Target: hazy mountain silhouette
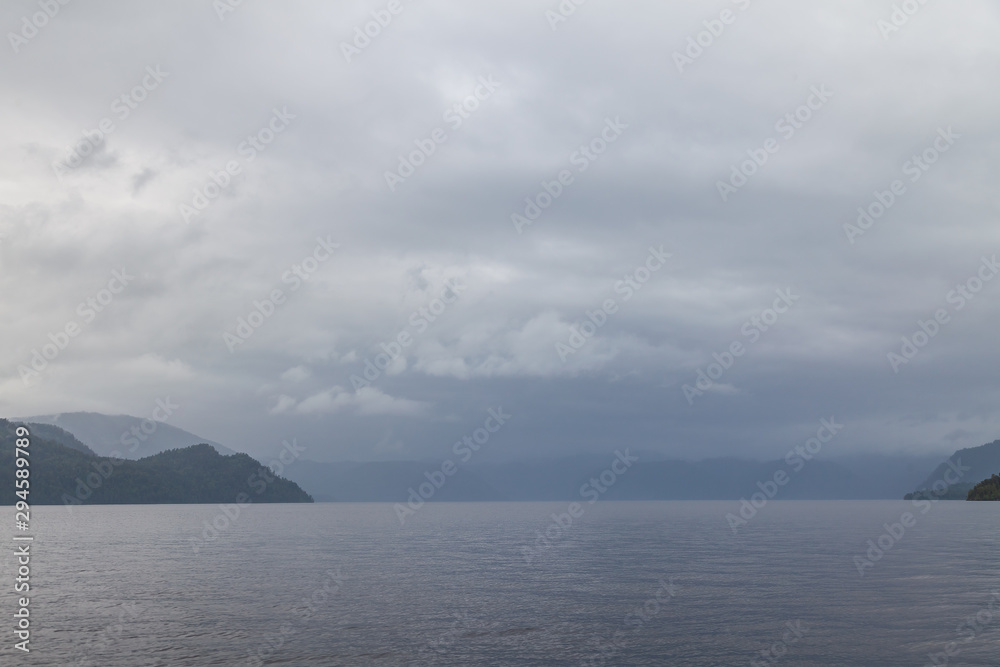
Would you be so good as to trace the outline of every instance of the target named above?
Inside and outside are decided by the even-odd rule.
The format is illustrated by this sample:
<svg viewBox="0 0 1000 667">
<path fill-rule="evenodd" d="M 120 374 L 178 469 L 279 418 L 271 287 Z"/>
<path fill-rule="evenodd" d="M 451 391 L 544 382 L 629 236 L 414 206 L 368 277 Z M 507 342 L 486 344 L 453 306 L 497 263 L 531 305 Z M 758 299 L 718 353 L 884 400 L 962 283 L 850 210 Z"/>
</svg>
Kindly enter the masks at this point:
<svg viewBox="0 0 1000 667">
<path fill-rule="evenodd" d="M 58 504 L 79 505 L 84 504 L 235 503 L 243 493 L 246 502 L 312 502 L 312 498 L 293 482 L 273 475 L 261 464 L 246 454 L 222 455 L 209 445 L 203 444 L 163 452 L 137 461 L 102 457 L 45 437 L 46 429 L 35 431 L 29 426 L 30 436 L 27 448 L 30 474 L 27 498 L 32 505 Z M 15 446 L 17 422 L 0 419 L 0 504 L 13 504 L 20 499 L 15 492 Z"/>
<path fill-rule="evenodd" d="M 71 412 L 58 414 L 27 417 L 16 420 L 20 422 L 54 425 L 69 432 L 98 455 L 135 460 L 172 449 L 179 449 L 202 443 L 209 444 L 221 454 L 231 455 L 237 452 L 215 442 L 162 422 L 125 415 L 107 415 L 91 412 Z"/>
<path fill-rule="evenodd" d="M 793 471 L 785 460 L 759 462 L 732 458 L 709 459 L 697 462 L 667 459 L 649 452 L 638 453 L 640 459 L 600 497 L 607 499 L 632 500 L 738 500 L 758 492 L 779 471 L 786 471 L 790 481 L 779 490 L 778 499 L 897 499 L 911 491 L 930 487 L 956 461 L 972 469 L 964 474 L 961 483 L 970 486 L 1000 471 L 1000 441 L 979 447 L 960 450 L 943 463 L 934 455 L 879 454 L 817 459 L 805 462 L 800 471 Z M 437 501 L 571 500 L 580 498 L 580 487 L 609 466 L 614 455 L 581 454 L 567 457 L 498 463 L 470 461 L 444 480 L 428 500 Z M 235 451 L 168 424 L 123 415 L 111 416 L 89 412 L 75 412 L 23 419 L 39 424 L 37 434 L 77 449 L 88 448 L 100 455 L 136 459 L 205 442 L 226 456 Z M 440 469 L 442 461 L 322 462 L 299 460 L 285 468 L 284 475 L 320 501 L 373 502 L 400 502 L 409 499 L 411 489 L 417 489 Z"/>
<path fill-rule="evenodd" d="M 600 496 L 609 500 L 738 500 L 759 491 L 758 482 L 766 485 L 777 471 L 785 471 L 790 479 L 775 496 L 780 499 L 897 499 L 916 485 L 940 458 L 933 456 L 862 456 L 833 460 L 816 460 L 808 462 L 794 475 L 786 461 L 751 461 L 731 458 L 690 461 L 642 458 Z M 615 456 L 578 455 L 571 457 L 502 463 L 469 463 L 447 478 L 428 500 L 435 501 L 538 501 L 579 500 L 581 486 L 607 469 Z M 435 472 L 441 469 L 441 461 L 353 462 L 320 462 L 301 460 L 287 467 L 284 473 L 320 501 L 397 502 L 408 500 L 411 490 L 440 478 Z"/>
<path fill-rule="evenodd" d="M 971 486 L 975 485 L 981 481 L 989 479 L 995 474 L 1000 473 L 1000 439 L 996 441 L 976 447 L 958 450 L 950 457 L 935 468 L 921 483 L 915 490 L 932 489 L 933 485 L 940 480 L 954 479 L 957 473 L 953 472 L 946 479 L 945 474 L 956 469 L 961 470 L 961 476 L 959 484 Z M 968 471 L 964 470 L 967 466 Z"/>
</svg>

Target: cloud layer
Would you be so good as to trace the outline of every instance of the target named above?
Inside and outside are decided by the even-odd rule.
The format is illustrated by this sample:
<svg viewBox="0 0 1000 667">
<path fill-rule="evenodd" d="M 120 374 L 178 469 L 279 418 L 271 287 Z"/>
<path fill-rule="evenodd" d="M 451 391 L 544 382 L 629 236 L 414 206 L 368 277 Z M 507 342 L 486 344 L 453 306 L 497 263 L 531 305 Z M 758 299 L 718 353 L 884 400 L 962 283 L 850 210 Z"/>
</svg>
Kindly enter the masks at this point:
<svg viewBox="0 0 1000 667">
<path fill-rule="evenodd" d="M 36 2 L 10 2 L 0 12 L 9 47 L 1 57 L 0 266 L 4 316 L 0 405 L 6 416 L 88 410 L 145 416 L 164 395 L 183 405 L 174 424 L 263 457 L 291 436 L 310 443 L 312 459 L 434 458 L 495 405 L 515 416 L 491 455 L 499 458 L 612 450 L 622 442 L 680 457 L 780 455 L 824 416 L 846 423 L 842 451 L 945 451 L 998 438 L 995 336 L 1000 285 L 981 271 L 1000 250 L 996 180 L 1000 9 L 986 1 L 922 5 L 913 15 L 893 15 L 893 2 L 586 3 L 564 17 L 557 4 L 514 0 L 488 6 L 405 0 L 400 5 L 245 2 L 228 12 L 222 2 L 69 3 L 43 22 Z M 796 297 L 778 313 L 776 291 Z"/>
</svg>

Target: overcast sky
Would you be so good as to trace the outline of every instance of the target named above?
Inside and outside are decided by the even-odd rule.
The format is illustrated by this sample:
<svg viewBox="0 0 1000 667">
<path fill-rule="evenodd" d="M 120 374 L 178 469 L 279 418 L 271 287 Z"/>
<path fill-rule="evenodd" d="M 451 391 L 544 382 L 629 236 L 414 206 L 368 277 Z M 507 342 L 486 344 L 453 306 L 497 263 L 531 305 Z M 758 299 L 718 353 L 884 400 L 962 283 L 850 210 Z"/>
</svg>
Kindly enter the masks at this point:
<svg viewBox="0 0 1000 667">
<path fill-rule="evenodd" d="M 891 0 L 684 2 L 590 0 L 564 18 L 556 1 L 351 3 L 179 0 L 140 3 L 51 0 L 49 19 L 37 2 L 10 0 L 0 11 L 0 280 L 3 315 L 0 414 L 14 416 L 84 410 L 149 417 L 163 397 L 181 405 L 168 423 L 262 457 L 279 452 L 281 439 L 297 437 L 314 460 L 441 458 L 499 407 L 511 416 L 482 459 L 610 452 L 623 445 L 691 459 L 719 456 L 780 457 L 831 417 L 845 425 L 830 453 L 951 451 L 1000 438 L 997 340 L 1000 286 L 988 261 L 1000 252 L 996 166 L 1000 157 L 1000 7 L 985 0 L 917 4 L 894 17 Z M 389 366 L 376 356 L 401 335 L 407 343 Z M 882 215 L 857 227 L 859 206 Z M 240 317 L 261 325 L 239 333 Z"/>
</svg>

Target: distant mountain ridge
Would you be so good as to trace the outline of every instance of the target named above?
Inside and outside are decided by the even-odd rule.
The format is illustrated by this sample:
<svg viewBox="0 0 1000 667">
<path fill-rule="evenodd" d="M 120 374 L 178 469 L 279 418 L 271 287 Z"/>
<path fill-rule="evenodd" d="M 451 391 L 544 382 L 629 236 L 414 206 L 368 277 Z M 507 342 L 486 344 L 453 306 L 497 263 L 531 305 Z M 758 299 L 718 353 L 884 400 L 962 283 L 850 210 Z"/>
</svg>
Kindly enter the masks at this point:
<svg viewBox="0 0 1000 667">
<path fill-rule="evenodd" d="M 995 474 L 1000 473 L 1000 439 L 977 447 L 961 449 L 957 451 L 933 470 L 914 491 L 919 492 L 933 490 L 935 483 L 940 487 L 942 481 L 950 486 L 965 487 L 966 491 L 983 480 L 989 479 Z"/>
<path fill-rule="evenodd" d="M 103 457 L 46 437 L 54 432 L 43 428 L 36 430 L 28 426 L 30 434 L 27 448 L 30 474 L 29 501 L 32 505 L 135 504 L 239 503 L 242 497 L 247 502 L 313 502 L 312 498 L 295 483 L 272 474 L 267 468 L 246 454 L 222 455 L 207 443 L 166 451 L 136 461 Z M 0 504 L 14 504 L 18 499 L 15 494 L 15 446 L 17 422 L 0 419 Z M 65 436 L 55 432 L 63 441 Z"/>
<path fill-rule="evenodd" d="M 21 418 L 14 421 L 55 426 L 71 434 L 83 444 L 101 456 L 136 460 L 173 449 L 180 449 L 203 443 L 211 446 L 221 454 L 229 456 L 238 452 L 162 421 L 148 418 L 144 419 L 127 415 L 107 415 L 91 412 L 70 412 Z"/>
<path fill-rule="evenodd" d="M 915 489 L 920 498 L 940 479 L 954 480 L 956 468 L 963 474 L 940 498 L 963 499 L 974 485 L 1000 471 L 1000 440 L 985 445 L 960 450 L 935 467 L 938 457 L 876 454 L 837 459 L 825 458 L 809 461 L 780 492 L 781 499 L 897 499 Z M 624 500 L 732 500 L 750 496 L 777 471 L 789 468 L 782 460 L 764 462 L 728 458 L 693 461 L 670 460 L 644 454 L 642 459 L 607 492 L 605 498 Z M 564 500 L 578 498 L 580 486 L 608 465 L 601 456 L 582 454 L 555 459 L 504 463 L 469 462 L 435 491 L 430 501 L 454 501 Z M 135 459 L 205 443 L 224 455 L 236 454 L 233 450 L 163 422 L 123 415 L 111 416 L 89 412 L 73 412 L 17 420 L 32 423 L 37 434 L 75 449 L 109 457 Z M 407 499 L 411 491 L 427 481 L 426 474 L 440 466 L 440 461 L 322 462 L 299 460 L 285 468 L 284 474 L 320 501 L 369 502 L 399 502 Z"/>
<path fill-rule="evenodd" d="M 621 475 L 602 497 L 609 500 L 738 500 L 760 491 L 757 483 L 767 483 L 779 469 L 790 473 L 790 482 L 780 490 L 777 498 L 791 500 L 852 499 L 897 499 L 913 487 L 939 459 L 932 457 L 869 456 L 838 460 L 812 460 L 794 474 L 783 460 L 760 462 L 732 458 L 695 461 L 640 458 L 626 474 Z M 614 456 L 579 455 L 563 458 L 512 463 L 471 463 L 458 467 L 458 471 L 434 491 L 430 501 L 555 501 L 580 499 L 580 487 L 606 469 Z M 286 468 L 284 473 L 320 501 L 369 502 L 403 502 L 441 468 L 441 461 L 321 462 L 299 460 Z"/>
</svg>

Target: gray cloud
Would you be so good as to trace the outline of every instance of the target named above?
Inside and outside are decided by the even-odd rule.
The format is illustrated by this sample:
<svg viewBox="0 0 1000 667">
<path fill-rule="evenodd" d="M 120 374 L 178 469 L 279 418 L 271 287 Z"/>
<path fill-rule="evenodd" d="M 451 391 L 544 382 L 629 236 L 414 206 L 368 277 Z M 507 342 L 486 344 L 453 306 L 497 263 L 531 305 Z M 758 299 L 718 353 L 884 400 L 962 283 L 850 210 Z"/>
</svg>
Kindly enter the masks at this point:
<svg viewBox="0 0 1000 667">
<path fill-rule="evenodd" d="M 680 457 L 780 455 L 829 415 L 848 425 L 837 445 L 848 451 L 944 451 L 997 438 L 994 335 L 1000 318 L 993 282 L 959 310 L 947 298 L 1000 249 L 994 194 L 1000 54 L 997 7 L 975 0 L 956 7 L 928 4 L 886 40 L 877 22 L 890 16 L 893 2 L 765 3 L 587 3 L 553 31 L 544 13 L 557 3 L 511 2 L 482 6 L 428 0 L 410 4 L 348 64 L 340 49 L 382 4 L 335 6 L 314 2 L 244 3 L 220 20 L 209 2 L 72 3 L 5 59 L 0 75 L 6 118 L 0 162 L 0 285 L 5 296 L 0 405 L 9 416 L 87 410 L 143 415 L 159 396 L 171 395 L 186 406 L 176 425 L 261 456 L 283 438 L 298 437 L 316 458 L 414 458 L 439 454 L 491 405 L 517 416 L 491 457 L 608 450 L 623 441 Z M 897 374 L 886 358 L 942 307 L 951 319 Z M 738 18 L 680 74 L 673 57 L 727 6 Z M 899 178 L 907 191 L 851 245 L 844 228 Z M 53 165 L 107 117 L 116 125 L 86 162 L 58 177 Z M 748 349 L 691 405 L 682 390 L 737 340 Z M 510 220 L 566 169 L 574 180 L 520 235 Z M 18 372 L 70 321 L 82 329 L 28 386 Z M 717 186 L 772 137 L 781 147 L 723 203 Z M 800 300 L 752 343 L 741 327 L 773 304 L 775 291 L 789 288 Z M 619 306 L 591 339 L 563 360 L 556 349 L 609 298 Z M 384 177 L 440 128 L 447 138 L 392 192 Z M 123 268 L 136 278 L 88 323 L 77 310 Z M 279 288 L 285 298 L 232 353 L 223 339 Z M 672 257 L 627 300 L 615 287 L 662 245 Z M 933 144 L 941 127 L 961 135 L 914 183 L 904 165 Z M 814 86 L 826 86 L 833 95 L 786 139 L 775 123 L 807 102 Z M 610 117 L 629 127 L 584 169 L 572 157 L 599 135 Z M 403 332 L 412 339 L 368 387 L 353 381 Z M 151 66 L 168 74 L 123 119 L 113 104 L 141 84 Z M 447 112 L 474 94 L 483 76 L 500 83 L 456 128 Z M 19 0 L 0 8 L 0 25 L 15 33 L 37 5 Z M 337 254 L 308 271 L 318 236 L 341 244 Z M 450 279 L 466 287 L 439 315 L 432 308 Z M 208 204 L 186 223 L 179 207 L 195 203 L 197 189 Z M 294 116 L 280 133 L 268 128 L 276 109 Z"/>
</svg>

